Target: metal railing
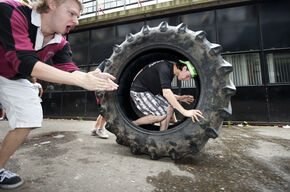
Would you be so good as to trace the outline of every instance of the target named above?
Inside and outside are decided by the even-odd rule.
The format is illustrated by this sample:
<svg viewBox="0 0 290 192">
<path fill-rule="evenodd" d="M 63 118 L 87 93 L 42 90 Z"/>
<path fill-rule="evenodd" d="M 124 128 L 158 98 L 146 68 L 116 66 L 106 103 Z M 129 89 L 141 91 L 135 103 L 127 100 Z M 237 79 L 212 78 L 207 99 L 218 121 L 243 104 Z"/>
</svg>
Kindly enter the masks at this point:
<svg viewBox="0 0 290 192">
<path fill-rule="evenodd" d="M 170 0 L 82 0 L 82 4 L 84 5 L 84 9 L 81 15 L 81 18 L 93 16 L 100 15 L 108 13 L 120 11 L 133 8 L 140 7 L 148 5 L 156 4 L 161 2 L 172 1 Z"/>
</svg>

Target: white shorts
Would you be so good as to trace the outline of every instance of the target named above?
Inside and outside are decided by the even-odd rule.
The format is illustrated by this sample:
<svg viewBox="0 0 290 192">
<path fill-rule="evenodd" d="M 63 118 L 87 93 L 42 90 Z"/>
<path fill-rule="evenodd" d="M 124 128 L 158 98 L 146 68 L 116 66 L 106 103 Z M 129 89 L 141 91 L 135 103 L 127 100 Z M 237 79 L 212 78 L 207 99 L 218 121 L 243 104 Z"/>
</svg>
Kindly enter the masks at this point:
<svg viewBox="0 0 290 192">
<path fill-rule="evenodd" d="M 33 89 L 32 83 L 25 79 L 14 80 L 10 80 L 4 77 L 0 76 L 0 102 L 6 110 L 7 117 L 9 122 L 10 130 L 14 130 L 16 128 L 34 128 L 41 127 L 42 122 L 43 118 L 42 106 L 41 106 L 39 98 L 37 94 Z"/>
</svg>

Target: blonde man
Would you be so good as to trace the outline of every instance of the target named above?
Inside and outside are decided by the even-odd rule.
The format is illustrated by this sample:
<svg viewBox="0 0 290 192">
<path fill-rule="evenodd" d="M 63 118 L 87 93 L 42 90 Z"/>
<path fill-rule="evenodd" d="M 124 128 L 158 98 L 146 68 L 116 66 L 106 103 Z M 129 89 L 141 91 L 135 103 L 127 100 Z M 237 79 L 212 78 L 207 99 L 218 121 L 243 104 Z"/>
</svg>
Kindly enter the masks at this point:
<svg viewBox="0 0 290 192">
<path fill-rule="evenodd" d="M 70 48 L 68 43 L 63 35 L 67 33 L 75 27 L 78 23 L 78 19 L 83 8 L 80 0 L 36 0 L 31 4 L 32 8 L 20 2 L 12 0 L 1 0 L 0 5 L 0 101 L 6 109 L 10 130 L 7 134 L 2 142 L 0 149 L 0 188 L 11 189 L 19 187 L 24 181 L 16 174 L 4 169 L 5 164 L 23 142 L 29 133 L 31 129 L 41 127 L 42 119 L 42 109 L 40 103 L 34 101 L 39 100 L 32 90 L 31 83 L 26 79 L 31 75 L 41 80 L 78 86 L 88 90 L 104 90 L 109 91 L 116 90 L 118 86 L 112 80 L 116 79 L 109 74 L 98 72 L 92 72 L 86 73 L 80 72 L 72 60 Z M 51 65 L 44 64 L 48 61 Z"/>
</svg>

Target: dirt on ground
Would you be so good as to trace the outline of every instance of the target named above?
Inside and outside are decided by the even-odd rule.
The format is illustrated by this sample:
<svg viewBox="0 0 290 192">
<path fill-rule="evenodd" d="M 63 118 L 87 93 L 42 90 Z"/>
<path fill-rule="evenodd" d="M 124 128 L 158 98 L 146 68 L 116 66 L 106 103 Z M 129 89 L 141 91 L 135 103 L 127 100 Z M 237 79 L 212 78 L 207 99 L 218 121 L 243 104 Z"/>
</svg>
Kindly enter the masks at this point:
<svg viewBox="0 0 290 192">
<path fill-rule="evenodd" d="M 233 191 L 237 192 L 254 191 L 290 191 L 290 138 L 278 138 L 274 136 L 269 136 L 261 135 L 258 127 L 246 127 L 240 128 L 236 126 L 229 127 L 224 127 L 223 132 L 220 138 L 209 143 L 202 152 L 194 156 L 187 157 L 177 161 L 175 163 L 180 169 L 189 172 L 195 176 L 194 180 L 188 177 L 176 176 L 170 171 L 163 172 L 156 176 L 146 178 L 150 182 L 157 188 L 153 191 Z M 276 131 L 280 131 L 278 127 Z M 284 153 L 285 149 L 288 153 Z"/>
<path fill-rule="evenodd" d="M 8 162 L 6 168 L 16 172 L 24 179 L 25 184 L 13 191 L 48 191 L 96 191 L 100 192 L 117 191 L 131 192 L 142 191 L 168 192 L 221 191 L 233 191 L 237 192 L 252 191 L 268 191 L 283 192 L 290 191 L 290 129 L 266 126 L 261 127 L 255 126 L 224 126 L 220 135 L 217 139 L 209 141 L 200 153 L 188 156 L 176 161 L 166 158 L 155 161 L 144 155 L 135 156 L 131 154 L 129 148 L 116 144 L 114 135 L 110 134 L 110 138 L 106 140 L 90 136 L 90 131 L 94 124 L 94 121 L 54 120 L 45 120 L 43 128 L 35 130 L 31 133 L 23 145 Z M 0 143 L 7 132 L 8 122 L 0 122 Z"/>
</svg>

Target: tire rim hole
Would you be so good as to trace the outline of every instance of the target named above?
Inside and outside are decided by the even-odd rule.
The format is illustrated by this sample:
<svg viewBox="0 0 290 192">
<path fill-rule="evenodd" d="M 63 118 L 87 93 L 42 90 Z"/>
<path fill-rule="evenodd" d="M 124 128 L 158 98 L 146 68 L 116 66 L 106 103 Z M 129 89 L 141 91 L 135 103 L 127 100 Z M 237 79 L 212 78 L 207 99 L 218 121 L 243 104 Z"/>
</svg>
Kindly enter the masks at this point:
<svg viewBox="0 0 290 192">
<path fill-rule="evenodd" d="M 133 125 L 132 121 L 137 119 L 143 115 L 135 106 L 133 102 L 130 97 L 130 89 L 132 82 L 134 78 L 141 69 L 152 62 L 164 59 L 165 60 L 173 60 L 176 58 L 184 60 L 188 60 L 185 56 L 175 51 L 167 49 L 150 49 L 152 50 L 145 51 L 139 54 L 129 61 L 125 68 L 122 72 L 119 79 L 119 88 L 117 94 L 117 98 L 119 101 L 120 108 L 123 113 L 131 124 Z M 197 106 L 199 98 L 200 92 L 200 82 L 198 75 L 188 83 L 189 87 L 184 87 L 185 84 L 180 81 L 175 82 L 177 86 L 172 87 L 172 89 L 175 94 L 182 95 L 188 94 L 193 95 L 195 99 L 193 103 L 189 104 L 181 103 L 185 109 L 193 109 Z M 185 122 L 186 118 L 176 110 L 175 111 L 176 117 L 178 121 L 175 123 L 171 122 L 168 128 L 169 131 L 177 127 Z M 132 126 L 138 129 L 142 129 L 142 131 L 159 131 L 159 124 L 151 125 Z M 194 67 L 196 65 L 193 63 Z"/>
</svg>

